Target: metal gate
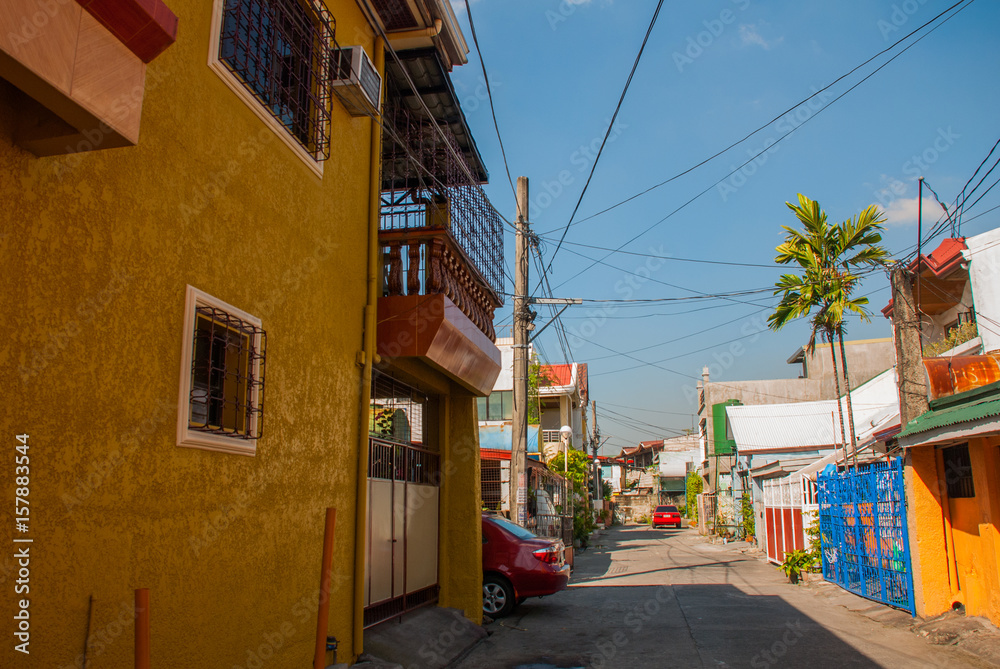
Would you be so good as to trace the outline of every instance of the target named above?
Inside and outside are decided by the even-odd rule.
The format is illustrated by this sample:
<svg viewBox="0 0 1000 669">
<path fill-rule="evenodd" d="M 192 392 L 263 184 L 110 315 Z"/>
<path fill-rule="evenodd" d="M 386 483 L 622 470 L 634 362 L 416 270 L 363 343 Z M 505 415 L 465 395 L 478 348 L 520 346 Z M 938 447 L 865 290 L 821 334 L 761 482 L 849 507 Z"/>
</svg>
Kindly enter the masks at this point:
<svg viewBox="0 0 1000 669">
<path fill-rule="evenodd" d="M 769 561 L 780 564 L 784 561 L 786 553 L 795 550 L 803 550 L 805 546 L 804 538 L 802 492 L 801 477 L 788 476 L 783 478 L 764 481 L 762 485 L 765 526 L 766 553 Z"/>
<path fill-rule="evenodd" d="M 887 462 L 878 462 L 860 466 L 859 470 L 837 471 L 830 466 L 818 475 L 818 494 L 824 578 L 858 595 L 915 613 L 910 552 L 908 540 L 903 465 L 901 457 Z"/>
<path fill-rule="evenodd" d="M 364 626 L 368 627 L 411 610 L 437 601 L 440 458 L 438 453 L 424 446 L 424 397 L 411 388 L 380 373 L 373 382 L 368 475 L 368 508 Z"/>
</svg>

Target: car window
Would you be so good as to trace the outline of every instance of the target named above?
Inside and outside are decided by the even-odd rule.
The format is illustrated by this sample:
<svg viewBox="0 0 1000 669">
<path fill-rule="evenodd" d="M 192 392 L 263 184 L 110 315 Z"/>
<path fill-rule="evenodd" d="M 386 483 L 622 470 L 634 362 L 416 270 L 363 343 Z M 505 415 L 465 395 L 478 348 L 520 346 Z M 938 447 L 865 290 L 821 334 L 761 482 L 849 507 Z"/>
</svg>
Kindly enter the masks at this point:
<svg viewBox="0 0 1000 669">
<path fill-rule="evenodd" d="M 670 505 L 662 505 L 656 507 L 655 512 L 677 512 L 678 510 L 676 506 Z"/>
<path fill-rule="evenodd" d="M 508 520 L 498 517 L 491 517 L 488 520 L 513 534 L 520 539 L 532 539 L 537 537 L 533 533 L 517 524 L 513 523 Z"/>
</svg>

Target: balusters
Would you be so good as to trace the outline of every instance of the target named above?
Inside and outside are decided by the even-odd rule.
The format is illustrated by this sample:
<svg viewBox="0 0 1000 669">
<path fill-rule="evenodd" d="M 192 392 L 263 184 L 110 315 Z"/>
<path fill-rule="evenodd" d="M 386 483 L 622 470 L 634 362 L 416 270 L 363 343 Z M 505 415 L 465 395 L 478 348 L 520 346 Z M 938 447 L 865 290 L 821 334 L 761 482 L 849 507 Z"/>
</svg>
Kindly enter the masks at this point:
<svg viewBox="0 0 1000 669">
<path fill-rule="evenodd" d="M 389 268 L 387 286 L 389 296 L 398 296 L 402 294 L 402 262 L 400 250 L 400 244 L 392 241 L 389 245 Z"/>
<path fill-rule="evenodd" d="M 420 262 L 421 248 L 424 244 L 419 241 L 413 241 L 408 246 L 408 258 L 409 264 L 408 268 L 407 291 L 407 295 L 417 295 L 421 294 L 420 267 Z"/>
</svg>

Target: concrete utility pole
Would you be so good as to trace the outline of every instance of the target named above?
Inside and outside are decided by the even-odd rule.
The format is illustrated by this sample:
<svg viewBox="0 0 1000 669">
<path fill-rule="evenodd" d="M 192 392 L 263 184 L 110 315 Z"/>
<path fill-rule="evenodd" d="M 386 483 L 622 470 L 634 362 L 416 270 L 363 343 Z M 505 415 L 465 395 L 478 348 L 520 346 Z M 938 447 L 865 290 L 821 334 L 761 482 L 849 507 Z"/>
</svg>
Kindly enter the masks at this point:
<svg viewBox="0 0 1000 669">
<path fill-rule="evenodd" d="M 905 268 L 897 265 L 891 272 L 890 278 L 892 287 L 893 313 L 892 321 L 895 341 L 901 422 L 904 426 L 912 419 L 924 413 L 929 409 L 926 378 L 922 360 L 921 322 L 918 313 L 919 304 L 915 306 L 911 281 Z"/>
<path fill-rule="evenodd" d="M 528 328 L 530 323 L 528 301 L 528 282 L 529 260 L 528 238 L 529 230 L 528 212 L 529 194 L 528 178 L 522 176 L 517 178 L 515 285 L 513 329 L 514 348 L 513 395 L 514 401 L 510 493 L 510 510 L 511 520 L 522 525 L 527 521 L 527 481 L 526 462 L 528 423 Z"/>
<path fill-rule="evenodd" d="M 598 458 L 598 453 L 600 442 L 600 435 L 597 423 L 596 410 L 596 401 L 591 400 L 592 435 L 591 439 L 594 464 L 593 481 L 594 479 L 594 499 L 600 501 L 603 499 L 601 478 L 600 474 L 601 470 Z"/>
</svg>

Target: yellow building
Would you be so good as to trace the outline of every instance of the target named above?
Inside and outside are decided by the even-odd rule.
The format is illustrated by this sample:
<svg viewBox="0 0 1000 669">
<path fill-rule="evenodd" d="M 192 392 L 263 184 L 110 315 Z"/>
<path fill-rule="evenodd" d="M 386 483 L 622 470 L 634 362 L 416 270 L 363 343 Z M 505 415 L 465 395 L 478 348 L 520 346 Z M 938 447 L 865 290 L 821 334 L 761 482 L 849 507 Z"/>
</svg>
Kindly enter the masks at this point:
<svg viewBox="0 0 1000 669">
<path fill-rule="evenodd" d="M 920 616 L 933 617 L 953 608 L 964 607 L 965 614 L 986 617 L 1000 625 L 1000 433 L 1000 382 L 983 385 L 969 380 L 998 378 L 996 361 L 988 355 L 968 358 L 926 359 L 924 365 L 939 363 L 949 371 L 946 376 L 964 380 L 969 390 L 937 392 L 928 412 L 910 421 L 898 436 L 899 444 L 907 449 L 907 489 L 916 610 Z M 940 379 L 928 366 L 932 386 Z M 979 369 L 970 375 L 970 361 Z M 986 365 L 993 370 L 988 374 L 981 373 Z"/>
<path fill-rule="evenodd" d="M 0 0 L 0 239 L 6 284 L 1 300 L 0 388 L 7 445 L 3 522 L 18 543 L 0 559 L 2 588 L 22 598 L 1 629 L 22 648 L 3 647 L 0 665 L 11 666 L 29 651 L 31 667 L 127 667 L 148 613 L 152 664 L 159 667 L 303 666 L 312 662 L 352 661 L 362 648 L 364 624 L 424 603 L 454 606 L 480 618 L 478 479 L 474 398 L 492 386 L 492 310 L 500 304 L 488 278 L 497 255 L 462 247 L 451 197 L 476 197 L 486 176 L 447 77 L 468 51 L 448 2 L 372 0 L 93 0 Z M 370 440 L 377 437 L 409 455 L 388 480 L 437 489 L 420 520 L 436 537 L 436 569 L 413 576 L 422 588 L 374 600 L 369 556 L 382 549 L 368 538 L 374 505 L 369 505 Z M 385 112 L 406 100 L 415 126 L 431 127 L 423 94 L 452 115 L 452 130 L 438 143 L 452 155 L 451 176 L 403 163 L 383 167 L 383 137 L 398 135 Z M 380 238 L 384 193 L 400 188 L 384 176 L 409 170 L 441 184 L 413 197 L 433 231 L 407 223 L 392 242 Z M 408 287 L 394 292 L 393 245 L 411 245 L 414 235 L 427 242 L 427 279 L 408 269 Z M 377 392 L 387 378 L 425 408 L 419 445 L 410 417 L 376 421 L 387 409 L 408 411 Z M 427 347 L 394 350 L 409 338 L 377 330 L 395 317 L 412 324 L 416 338 Z M 328 509 L 337 509 L 327 597 L 321 595 Z M 437 77 L 439 88 L 411 95 L 398 85 L 415 77 Z M 417 300 L 413 310 L 376 314 L 401 300 Z M 149 589 L 149 609 L 136 612 L 135 590 Z M 413 473 L 432 461 L 438 475 Z M 480 238 L 493 244 L 493 220 Z M 327 635 L 336 639 L 336 652 L 324 650 Z M 442 347 L 461 356 L 442 360 Z"/>
</svg>

